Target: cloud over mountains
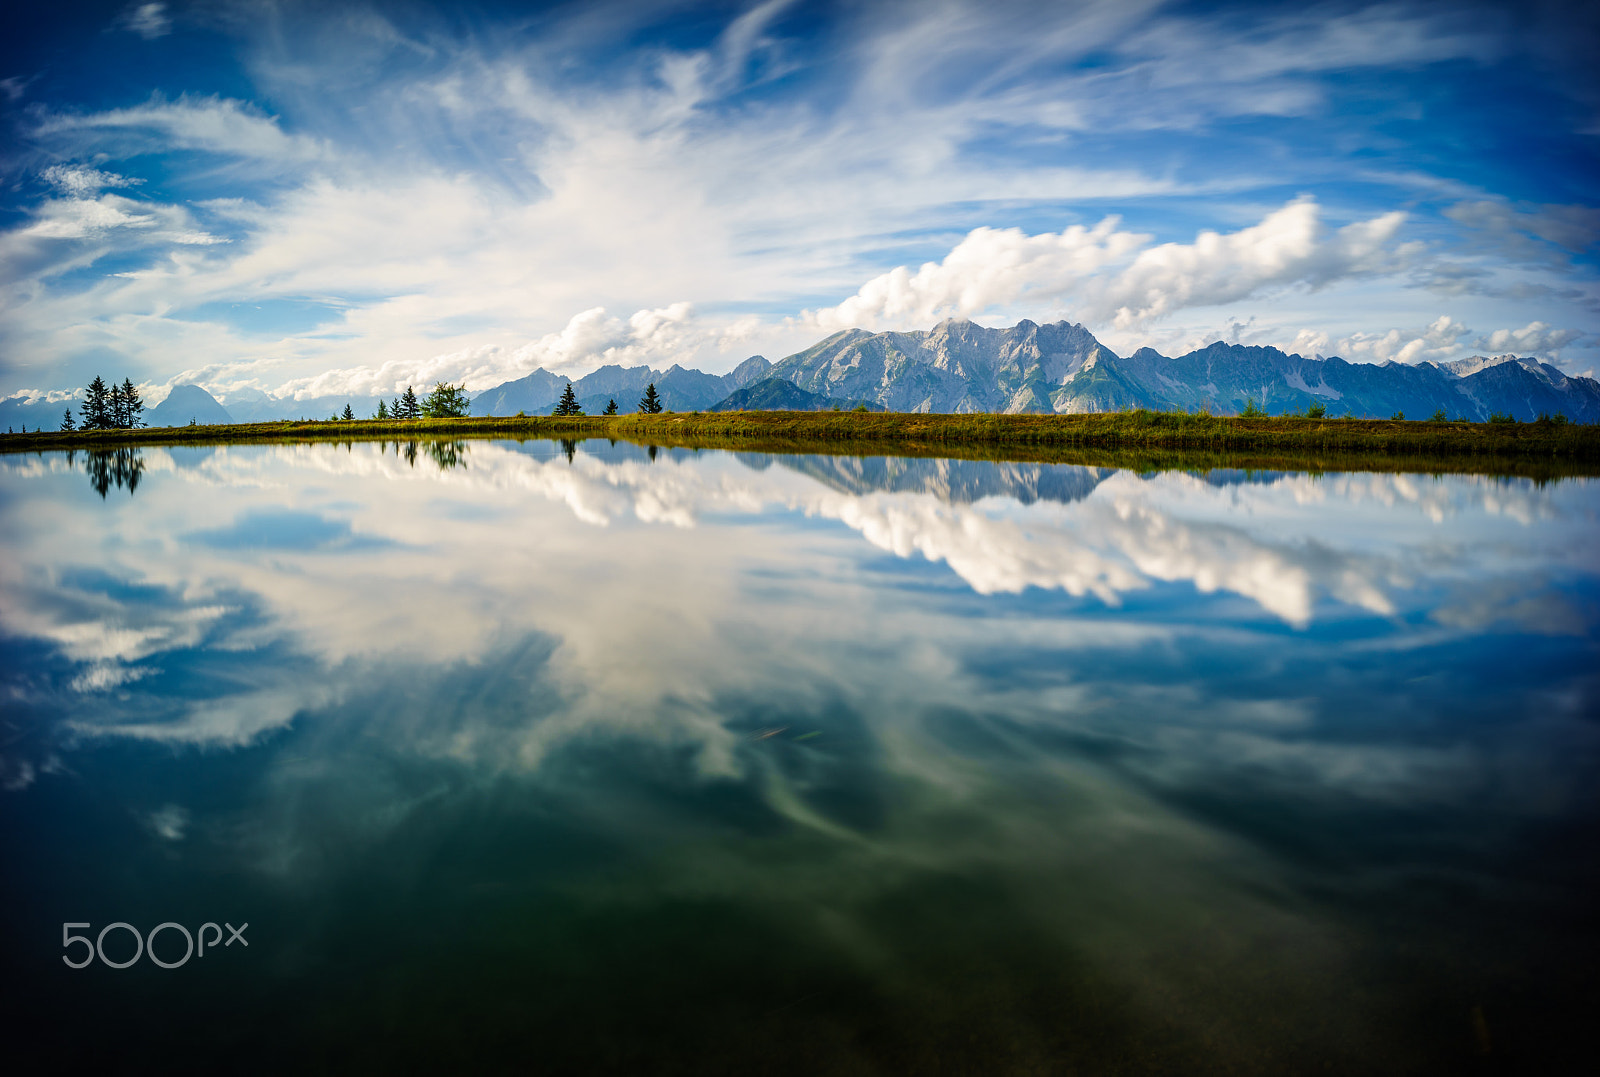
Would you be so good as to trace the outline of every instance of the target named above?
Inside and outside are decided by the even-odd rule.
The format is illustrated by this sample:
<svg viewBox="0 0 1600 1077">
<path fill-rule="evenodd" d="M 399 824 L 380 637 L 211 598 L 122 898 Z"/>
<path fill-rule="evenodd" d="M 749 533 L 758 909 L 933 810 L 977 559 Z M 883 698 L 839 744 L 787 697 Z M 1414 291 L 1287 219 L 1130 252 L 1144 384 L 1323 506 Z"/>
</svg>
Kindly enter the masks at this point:
<svg viewBox="0 0 1600 1077">
<path fill-rule="evenodd" d="M 0 238 L 0 395 L 78 386 L 111 364 L 152 388 L 187 380 L 281 392 L 360 391 L 439 377 L 489 384 L 538 366 L 576 373 L 607 363 L 730 367 L 751 352 L 786 355 L 834 327 L 923 328 L 944 316 L 1081 320 L 1117 346 L 1195 347 L 1243 323 L 1262 342 L 1291 347 L 1300 334 L 1397 354 L 1459 355 L 1494 333 L 1575 372 L 1594 367 L 1600 288 L 1591 81 L 1577 75 L 1595 37 L 1589 23 L 1468 5 L 1334 3 L 1311 12 L 1263 7 L 1202 13 L 1156 1 L 1053 5 L 953 2 L 829 9 L 769 1 L 712 14 L 619 3 L 552 8 L 520 19 L 443 8 L 130 6 L 103 28 L 40 14 L 52 34 L 24 35 L 6 56 L 8 219 Z M 1440 321 L 1474 328 L 1452 343 L 1421 330 Z"/>
</svg>

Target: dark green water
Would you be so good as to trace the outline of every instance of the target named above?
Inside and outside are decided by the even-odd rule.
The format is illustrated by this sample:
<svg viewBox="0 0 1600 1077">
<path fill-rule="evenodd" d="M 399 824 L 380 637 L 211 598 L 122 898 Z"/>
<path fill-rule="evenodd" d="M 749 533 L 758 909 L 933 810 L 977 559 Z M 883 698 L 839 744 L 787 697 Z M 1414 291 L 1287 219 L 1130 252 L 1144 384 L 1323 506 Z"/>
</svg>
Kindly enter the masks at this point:
<svg viewBox="0 0 1600 1077">
<path fill-rule="evenodd" d="M 1160 474 L 1031 465 L 651 451 L 604 442 L 150 450 L 117 458 L 50 456 L 0 460 L 0 747 L 5 1054 L 7 1071 L 803 1073 L 1586 1073 L 1599 1008 L 1600 482 L 1380 475 Z M 113 928 L 88 968 L 62 930 L 95 938 L 110 923 L 250 926 L 171 970 L 135 955 L 132 933 Z M 182 933 L 167 928 L 152 944 L 167 963 L 184 956 Z"/>
</svg>

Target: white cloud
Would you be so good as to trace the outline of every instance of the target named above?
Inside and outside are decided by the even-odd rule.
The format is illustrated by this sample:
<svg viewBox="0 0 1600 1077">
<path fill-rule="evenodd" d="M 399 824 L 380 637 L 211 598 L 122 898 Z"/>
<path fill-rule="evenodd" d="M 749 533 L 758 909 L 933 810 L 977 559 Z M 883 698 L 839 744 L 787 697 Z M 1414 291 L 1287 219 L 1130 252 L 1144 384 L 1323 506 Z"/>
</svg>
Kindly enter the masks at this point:
<svg viewBox="0 0 1600 1077">
<path fill-rule="evenodd" d="M 148 2 L 132 5 L 117 21 L 117 25 L 147 40 L 153 40 L 171 32 L 171 19 L 167 12 L 165 3 L 157 2 Z"/>
<path fill-rule="evenodd" d="M 183 839 L 189 823 L 189 812 L 177 804 L 168 804 L 148 814 L 145 822 L 155 834 L 164 840 L 171 841 L 179 841 Z"/>
<path fill-rule="evenodd" d="M 566 372 L 599 362 L 672 362 L 723 370 L 754 350 L 776 357 L 812 343 L 819 324 L 925 327 L 939 316 L 1015 307 L 1010 315 L 1087 320 L 1096 330 L 1168 328 L 1176 311 L 1378 277 L 1408 264 L 1397 213 L 1331 229 L 1311 199 L 1242 219 L 1236 206 L 1165 211 L 1158 200 L 1294 185 L 1283 159 L 1266 153 L 1207 168 L 1182 151 L 1105 153 L 1084 142 L 1261 113 L 1307 115 L 1321 106 L 1321 73 L 1357 67 L 1490 59 L 1506 46 L 1481 19 L 1450 19 L 1399 8 L 1240 17 L 1238 26 L 1174 21 L 1146 0 L 1057 6 L 953 3 L 860 8 L 832 28 L 849 47 L 785 37 L 784 3 L 752 6 L 703 49 L 617 44 L 649 39 L 648 19 L 626 4 L 551 16 L 536 36 L 417 34 L 380 15 L 324 14 L 316 5 L 261 20 L 234 19 L 257 104 L 199 92 L 86 114 L 40 102 L 32 137 L 58 160 L 89 161 L 48 182 L 84 204 L 34 208 L 38 234 L 0 237 L 16 287 L 4 295 L 4 352 L 72 370 L 109 350 L 158 383 L 178 367 L 215 369 L 214 384 L 303 385 L 327 371 L 412 378 L 422 371 L 455 380 L 511 369 L 537 352 Z M 153 203 L 106 200 L 119 159 L 169 153 L 174 178 L 215 197 L 182 206 L 187 224 L 145 223 Z M 573 326 L 574 312 L 661 310 L 683 301 L 703 312 L 675 338 L 638 339 L 611 316 Z M 1215 219 L 1241 229 L 1153 247 L 1144 220 L 1195 230 Z M 1110 216 L 1095 226 L 1097 200 L 1158 202 L 1135 230 Z M 327 317 L 276 329 L 268 303 L 322 306 Z M 1544 307 L 1522 308 L 1496 323 L 1557 322 Z M 115 277 L 72 272 L 121 254 Z M 1375 324 L 1416 324 L 1422 317 L 1405 311 Z M 51 236 L 79 241 L 71 251 L 46 246 Z"/>
<path fill-rule="evenodd" d="M 1392 243 L 1406 215 L 1395 211 L 1330 232 L 1322 226 L 1316 201 L 1301 197 L 1265 218 L 1260 224 L 1227 234 L 1203 231 L 1193 244 L 1165 244 L 1141 252 L 1132 265 L 1104 285 L 1093 301 L 1100 312 L 1114 306 L 1114 323 L 1123 329 L 1189 306 L 1204 306 L 1238 301 L 1268 289 L 1301 285 L 1316 289 L 1341 280 L 1391 272 L 1401 267 L 1417 247 Z"/>
<path fill-rule="evenodd" d="M 34 128 L 36 136 L 48 138 L 118 130 L 158 138 L 141 148 L 147 152 L 176 148 L 200 150 L 287 164 L 324 159 L 329 151 L 316 139 L 284 133 L 275 117 L 246 102 L 221 97 L 181 95 L 173 101 L 156 95 L 145 105 L 83 114 L 47 113 Z"/>
<path fill-rule="evenodd" d="M 100 692 L 141 679 L 155 671 L 148 667 L 126 666 L 109 661 L 101 661 L 93 664 L 74 678 L 69 685 L 72 691 L 80 693 Z"/>
<path fill-rule="evenodd" d="M 1580 330 L 1568 329 L 1554 329 L 1543 322 L 1535 321 L 1520 329 L 1500 329 L 1480 336 L 1474 343 L 1475 347 L 1484 348 L 1496 353 L 1514 352 L 1520 356 L 1540 356 L 1559 358 L 1562 349 L 1584 338 L 1587 334 Z"/>
<path fill-rule="evenodd" d="M 53 187 L 74 198 L 82 198 L 96 193 L 105 187 L 124 187 L 144 184 L 144 179 L 130 178 L 85 166 L 56 165 L 46 168 L 41 174 L 41 178 Z"/>
<path fill-rule="evenodd" d="M 19 391 L 3 398 L 4 401 L 20 401 L 28 405 L 35 405 L 42 402 L 48 404 L 76 401 L 83 393 L 84 389 L 58 390 L 45 390 L 29 389 Z"/>
<path fill-rule="evenodd" d="M 869 280 L 856 294 L 835 307 L 803 312 L 801 321 L 827 331 L 853 326 L 872 328 L 885 324 L 897 327 L 922 326 L 946 316 L 968 316 L 1027 297 L 1047 298 L 1065 295 L 1107 265 L 1126 256 L 1148 241 L 1149 236 L 1117 231 L 1118 218 L 1108 217 L 1090 230 L 1077 225 L 1058 234 L 1028 236 L 1019 229 L 978 228 L 969 233 L 940 263 L 926 262 L 914 275 L 904 266 Z"/>
<path fill-rule="evenodd" d="M 91 170 L 71 170 L 57 173 L 52 180 L 59 188 L 88 192 L 86 197 L 49 198 L 31 207 L 26 223 L 0 235 L 0 274 L 9 279 L 11 286 L 0 291 L 0 309 L 7 314 L 7 334 L 13 337 L 27 330 L 39 303 L 50 309 L 34 327 L 48 335 L 71 334 L 74 325 L 58 320 L 66 315 L 79 324 L 111 312 L 81 308 L 69 315 L 49 299 L 42 282 L 67 271 L 87 267 L 112 253 L 127 253 L 153 247 L 206 247 L 230 242 L 199 227 L 189 212 L 181 206 L 136 200 L 112 193 L 95 193 L 104 178 L 112 178 L 130 186 L 134 182 Z"/>
<path fill-rule="evenodd" d="M 431 385 L 436 381 L 465 382 L 469 390 L 487 389 L 540 368 L 576 378 L 604 364 L 626 366 L 688 364 L 708 350 L 746 346 L 761 334 L 762 327 L 751 318 L 703 325 L 686 301 L 664 307 L 637 311 L 625 320 L 610 315 L 600 306 L 575 314 L 564 328 L 516 348 L 488 346 L 435 355 L 422 360 L 395 360 L 376 367 L 337 368 L 309 378 L 291 380 L 276 388 L 274 393 L 304 399 L 329 395 L 386 395 L 407 386 Z M 201 372 L 185 372 L 184 378 L 195 378 Z"/>
<path fill-rule="evenodd" d="M 138 204 L 127 199 L 109 195 L 98 199 L 67 199 L 47 201 L 37 208 L 33 222 L 19 230 L 19 235 L 46 238 L 73 239 L 81 238 L 115 228 L 147 228 L 156 225 L 155 216 L 138 211 Z"/>
<path fill-rule="evenodd" d="M 903 266 L 874 278 L 839 306 L 803 313 L 802 322 L 824 329 L 887 324 L 908 328 L 948 316 L 969 316 L 1024 300 L 1062 300 L 1089 325 L 1109 323 L 1124 330 L 1188 307 L 1213 305 L 1244 299 L 1269 289 L 1301 286 L 1315 289 L 1343 280 L 1396 271 L 1418 248 L 1393 242 L 1405 216 L 1395 211 L 1330 232 L 1321 224 L 1318 204 L 1310 198 L 1298 198 L 1256 224 L 1232 233 L 1201 232 L 1192 244 L 1167 243 L 1148 248 L 1148 236 L 1115 230 L 1119 220 L 1111 216 L 1092 229 L 1075 227 L 1058 234 L 1028 236 L 1019 230 L 975 229 L 939 263 L 927 262 L 914 275 Z"/>
<path fill-rule="evenodd" d="M 1447 315 L 1442 315 L 1425 328 L 1408 330 L 1391 329 L 1385 333 L 1359 333 L 1339 339 L 1333 346 L 1333 353 L 1350 361 L 1395 361 L 1409 364 L 1424 361 L 1439 361 L 1457 357 L 1463 351 L 1463 338 L 1470 332 L 1468 328 Z"/>
<path fill-rule="evenodd" d="M 1556 361 L 1562 357 L 1562 349 L 1583 340 L 1587 334 L 1576 329 L 1554 329 L 1542 322 L 1535 321 L 1520 329 L 1501 329 L 1480 334 L 1449 315 L 1441 315 L 1426 327 L 1351 334 L 1330 342 L 1328 333 L 1302 330 L 1290 349 L 1308 353 L 1329 353 L 1351 361 L 1418 363 L 1426 361 L 1438 362 L 1461 358 L 1474 349 L 1496 354 L 1509 352 Z"/>
</svg>

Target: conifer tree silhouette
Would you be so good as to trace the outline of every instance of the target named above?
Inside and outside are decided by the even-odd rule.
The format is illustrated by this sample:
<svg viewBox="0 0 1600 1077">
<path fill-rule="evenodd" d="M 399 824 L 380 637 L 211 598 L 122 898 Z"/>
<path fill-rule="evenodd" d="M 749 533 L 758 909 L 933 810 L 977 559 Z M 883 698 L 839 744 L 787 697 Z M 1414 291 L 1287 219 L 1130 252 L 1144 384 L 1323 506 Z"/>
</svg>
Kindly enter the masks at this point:
<svg viewBox="0 0 1600 1077">
<path fill-rule="evenodd" d="M 130 379 L 125 378 L 120 391 L 122 413 L 120 417 L 122 421 L 120 425 L 126 428 L 136 429 L 145 425 L 142 415 L 144 410 L 144 406 L 136 389 Z"/>
<path fill-rule="evenodd" d="M 82 426 L 84 430 L 96 430 L 109 428 L 112 420 L 110 393 L 102 378 L 97 375 L 87 387 L 85 400 L 81 406 Z"/>
<path fill-rule="evenodd" d="M 568 381 L 566 385 L 562 396 L 551 414 L 558 416 L 576 416 L 584 414 L 576 398 L 572 383 Z"/>
</svg>

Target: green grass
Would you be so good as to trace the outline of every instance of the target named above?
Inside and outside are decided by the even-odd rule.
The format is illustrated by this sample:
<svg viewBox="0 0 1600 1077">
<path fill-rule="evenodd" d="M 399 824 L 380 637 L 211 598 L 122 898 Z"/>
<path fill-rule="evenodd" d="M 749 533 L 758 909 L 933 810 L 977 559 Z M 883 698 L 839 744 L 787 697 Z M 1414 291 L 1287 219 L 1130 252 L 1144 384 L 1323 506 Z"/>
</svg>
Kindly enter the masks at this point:
<svg viewBox="0 0 1600 1077">
<path fill-rule="evenodd" d="M 109 448 L 140 445 L 213 444 L 498 437 L 519 439 L 607 437 L 654 445 L 784 452 L 820 452 L 1076 462 L 1102 459 L 1110 466 L 1191 466 L 1180 459 L 1201 459 L 1213 466 L 1331 469 L 1485 470 L 1524 474 L 1600 474 L 1600 427 L 1549 422 L 1492 423 L 1214 416 L 1134 411 L 1091 415 L 934 415 L 846 412 L 667 413 L 648 415 L 288 422 L 87 432 L 49 432 L 0 436 L 0 452 Z"/>
</svg>

